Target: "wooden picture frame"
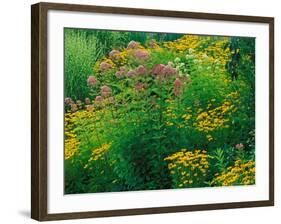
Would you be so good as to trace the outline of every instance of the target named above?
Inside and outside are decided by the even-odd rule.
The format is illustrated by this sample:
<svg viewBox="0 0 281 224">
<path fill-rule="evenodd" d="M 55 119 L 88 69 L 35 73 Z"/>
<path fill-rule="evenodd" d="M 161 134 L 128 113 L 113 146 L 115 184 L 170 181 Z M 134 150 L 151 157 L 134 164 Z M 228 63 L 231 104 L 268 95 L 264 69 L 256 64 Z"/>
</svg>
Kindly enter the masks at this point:
<svg viewBox="0 0 281 224">
<path fill-rule="evenodd" d="M 32 30 L 31 35 L 32 42 L 31 47 L 31 57 L 32 61 L 31 68 L 31 75 L 32 79 L 31 86 L 31 113 L 32 127 L 31 132 L 32 136 L 31 159 L 32 160 L 31 167 L 31 218 L 41 221 L 67 219 L 73 219 L 130 215 L 153 214 L 160 213 L 181 212 L 205 210 L 270 206 L 274 206 L 274 18 L 266 17 L 231 15 L 174 11 L 167 11 L 147 9 L 109 7 L 99 6 L 82 5 L 47 3 L 39 3 L 31 6 L 31 26 Z M 79 12 L 112 14 L 159 17 L 174 18 L 182 18 L 236 22 L 260 23 L 269 25 L 269 109 L 269 165 L 268 200 L 250 201 L 227 203 L 204 204 L 142 208 L 136 208 L 112 210 L 100 211 L 72 212 L 48 214 L 48 174 L 47 170 L 48 164 L 48 133 L 47 129 L 48 123 L 48 101 L 47 97 L 48 89 L 47 69 L 48 57 L 47 53 L 48 45 L 48 22 L 47 15 L 50 10 L 74 12 Z"/>
</svg>

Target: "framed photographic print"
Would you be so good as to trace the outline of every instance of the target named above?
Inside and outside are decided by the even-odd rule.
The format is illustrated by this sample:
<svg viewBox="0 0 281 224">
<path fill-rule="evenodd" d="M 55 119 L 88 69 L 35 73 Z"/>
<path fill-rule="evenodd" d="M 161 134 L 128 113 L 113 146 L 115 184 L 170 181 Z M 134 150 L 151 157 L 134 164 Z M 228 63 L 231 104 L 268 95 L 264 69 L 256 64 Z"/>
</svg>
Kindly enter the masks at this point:
<svg viewBox="0 0 281 224">
<path fill-rule="evenodd" d="M 264 206 L 272 206 L 274 202 L 274 18 L 262 17 L 141 9 L 47 3 L 32 4 L 32 208 L 31 217 L 39 221 L 66 219 L 146 214 Z"/>
</svg>

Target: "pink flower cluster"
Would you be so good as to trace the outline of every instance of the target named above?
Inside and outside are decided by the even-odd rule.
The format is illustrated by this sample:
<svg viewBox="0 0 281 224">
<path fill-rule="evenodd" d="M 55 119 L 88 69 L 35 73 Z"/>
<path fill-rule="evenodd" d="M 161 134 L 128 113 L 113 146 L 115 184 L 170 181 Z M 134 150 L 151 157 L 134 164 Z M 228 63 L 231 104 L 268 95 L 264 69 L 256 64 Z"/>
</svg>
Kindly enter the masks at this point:
<svg viewBox="0 0 281 224">
<path fill-rule="evenodd" d="M 123 77 L 124 75 L 129 78 L 131 78 L 135 77 L 139 75 L 143 75 L 147 74 L 147 70 L 145 66 L 141 65 L 140 65 L 135 69 L 130 69 L 128 72 L 125 67 L 125 66 L 120 67 L 120 68 L 115 74 L 115 76 L 119 79 Z"/>
<path fill-rule="evenodd" d="M 95 86 L 98 82 L 98 80 L 93 76 L 89 76 L 87 80 L 88 85 L 91 86 Z"/>
<path fill-rule="evenodd" d="M 117 71 L 115 74 L 116 78 L 120 79 L 122 76 L 122 72 L 121 71 Z"/>
<path fill-rule="evenodd" d="M 112 91 L 113 90 L 109 87 L 105 85 L 101 87 L 101 95 L 105 97 L 111 95 Z"/>
<path fill-rule="evenodd" d="M 236 149 L 240 150 L 244 149 L 244 144 L 242 143 L 238 143 L 240 144 L 236 144 L 235 147 Z"/>
<path fill-rule="evenodd" d="M 75 103 L 70 97 L 66 97 L 64 101 L 65 101 L 65 103 L 72 112 L 76 112 L 78 109 L 82 109 L 83 105 L 82 107 L 82 102 L 81 100 L 77 100 Z"/>
<path fill-rule="evenodd" d="M 157 41 L 155 39 L 151 39 L 150 41 L 149 39 L 148 45 L 149 47 L 154 48 L 158 47 Z"/>
<path fill-rule="evenodd" d="M 134 41 L 130 41 L 127 46 L 127 49 L 137 49 L 139 46 L 139 42 Z"/>
<path fill-rule="evenodd" d="M 68 107 L 71 112 L 75 112 L 79 110 L 84 108 L 85 109 L 88 111 L 91 111 L 94 107 L 90 98 L 85 98 L 84 103 L 80 100 L 77 100 L 75 103 L 70 97 L 66 97 L 64 101 L 65 101 L 65 103 Z M 96 96 L 95 99 L 95 104 L 101 106 L 104 100 L 107 99 L 108 99 L 108 103 L 113 104 L 116 102 L 114 97 L 112 96 L 110 96 L 112 92 L 111 88 L 107 86 L 102 86 L 101 89 L 101 95 Z"/>
<path fill-rule="evenodd" d="M 176 78 L 174 82 L 174 92 L 175 96 L 180 96 L 182 94 L 183 88 L 183 82 L 178 78 Z"/>
<path fill-rule="evenodd" d="M 91 102 L 90 98 L 85 98 L 85 103 L 86 105 L 90 105 L 91 103 Z"/>
<path fill-rule="evenodd" d="M 135 90 L 137 91 L 141 91 L 145 89 L 145 84 L 143 83 L 139 83 L 141 82 L 135 84 Z"/>
<path fill-rule="evenodd" d="M 120 67 L 120 68 L 115 74 L 115 75 L 118 79 L 122 78 L 122 77 L 125 73 L 126 72 L 126 68 L 124 66 Z"/>
<path fill-rule="evenodd" d="M 149 52 L 145 50 L 137 49 L 134 54 L 137 59 L 141 59 L 144 60 L 148 59 L 150 55 L 149 56 Z"/>
<path fill-rule="evenodd" d="M 66 105 L 70 105 L 72 103 L 72 99 L 70 97 L 66 97 L 65 99 L 65 103 Z"/>
<path fill-rule="evenodd" d="M 99 105 L 101 103 L 104 101 L 104 97 L 99 95 L 100 96 L 96 96 L 95 101 L 95 103 Z M 113 96 L 111 96 L 108 98 L 108 102 L 113 104 L 114 102 L 115 104 L 115 100 Z"/>
<path fill-rule="evenodd" d="M 72 112 L 76 112 L 78 109 L 78 105 L 74 103 L 75 104 L 71 104 L 71 110 Z"/>
<path fill-rule="evenodd" d="M 97 103 L 99 103 L 103 101 L 103 97 L 101 96 L 96 96 L 95 101 Z"/>
<path fill-rule="evenodd" d="M 115 98 L 112 96 L 108 98 L 108 101 L 111 103 L 115 103 Z"/>
<path fill-rule="evenodd" d="M 166 78 L 175 76 L 178 73 L 177 70 L 170 65 L 158 64 L 156 65 L 154 65 L 152 69 L 152 73 L 153 75 L 157 75 L 157 78 L 160 80 L 162 80 Z"/>
<path fill-rule="evenodd" d="M 137 74 L 135 70 L 131 69 L 127 72 L 126 76 L 128 77 L 128 78 L 137 76 Z"/>
<path fill-rule="evenodd" d="M 152 68 L 152 74 L 154 75 L 158 75 L 162 73 L 160 72 L 164 69 L 165 65 L 163 64 L 156 64 L 158 65 L 154 65 Z"/>
<path fill-rule="evenodd" d="M 112 68 L 112 65 L 109 63 L 105 62 L 101 62 L 101 63 L 99 67 L 101 71 L 106 71 Z"/>
<path fill-rule="evenodd" d="M 91 111 L 93 107 L 92 105 L 86 105 L 85 108 L 87 111 Z"/>
<path fill-rule="evenodd" d="M 119 57 L 119 53 L 121 52 L 117 50 L 113 50 L 109 53 L 109 57 L 112 59 L 118 59 Z"/>
<path fill-rule="evenodd" d="M 166 75 L 171 76 L 176 75 L 177 74 L 177 70 L 170 65 L 166 65 L 161 72 Z"/>
<path fill-rule="evenodd" d="M 139 65 L 136 70 L 137 75 L 145 75 L 147 73 L 147 69 L 142 65 Z"/>
<path fill-rule="evenodd" d="M 66 97 L 65 100 L 64 99 L 66 105 L 70 107 L 68 108 L 73 112 L 75 112 L 80 109 L 83 109 L 83 104 L 81 100 L 77 100 L 75 103 L 70 97 Z M 89 99 L 89 102 L 88 102 L 90 105 L 90 99 L 88 98 L 85 99 L 85 104 L 87 104 L 87 99 Z"/>
</svg>

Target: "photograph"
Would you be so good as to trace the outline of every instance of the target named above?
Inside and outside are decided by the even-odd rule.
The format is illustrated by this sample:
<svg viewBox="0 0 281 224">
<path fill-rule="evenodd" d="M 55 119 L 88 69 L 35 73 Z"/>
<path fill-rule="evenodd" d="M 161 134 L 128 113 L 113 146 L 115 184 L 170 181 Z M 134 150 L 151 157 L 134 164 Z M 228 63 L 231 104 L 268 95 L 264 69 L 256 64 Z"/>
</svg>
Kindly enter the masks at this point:
<svg viewBox="0 0 281 224">
<path fill-rule="evenodd" d="M 64 140 L 64 194 L 73 194 L 154 190 L 196 188 L 209 187 L 211 192 L 213 187 L 221 187 L 255 185 L 255 37 L 226 36 L 128 31 L 88 29 L 64 27 L 64 100 Z"/>
</svg>

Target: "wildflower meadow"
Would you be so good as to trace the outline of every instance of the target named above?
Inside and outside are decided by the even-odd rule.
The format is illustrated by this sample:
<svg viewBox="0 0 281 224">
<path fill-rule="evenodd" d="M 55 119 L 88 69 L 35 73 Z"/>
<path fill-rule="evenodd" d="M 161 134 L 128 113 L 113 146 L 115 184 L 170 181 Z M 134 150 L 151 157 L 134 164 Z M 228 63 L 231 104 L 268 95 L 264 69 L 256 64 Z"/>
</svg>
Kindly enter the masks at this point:
<svg viewBox="0 0 281 224">
<path fill-rule="evenodd" d="M 64 165 L 66 194 L 128 191 L 230 186 L 255 184 L 255 38 L 243 37 L 232 37 L 180 34 L 89 30 L 65 28 L 64 33 L 65 60 L 64 67 L 64 109 L 64 144 L 65 160 Z"/>
</svg>

